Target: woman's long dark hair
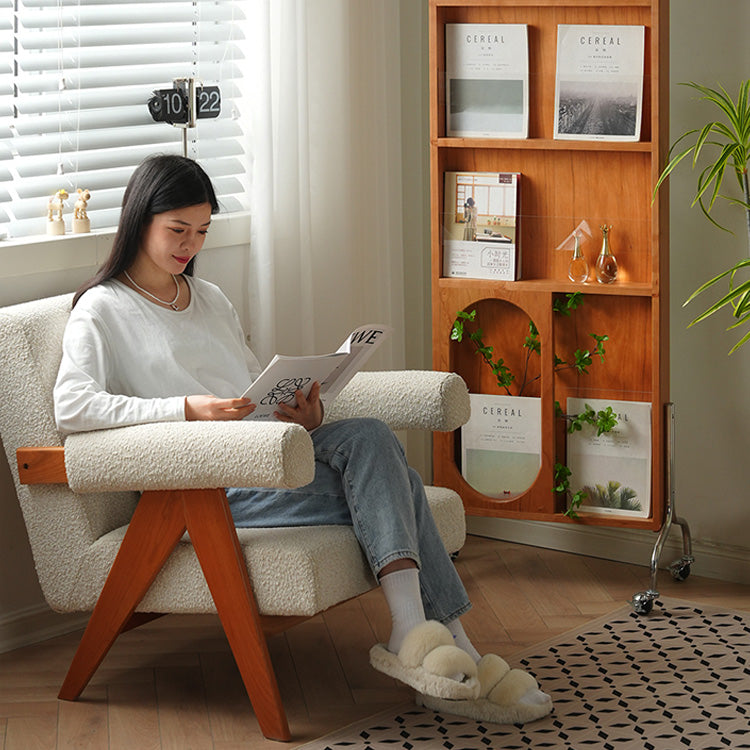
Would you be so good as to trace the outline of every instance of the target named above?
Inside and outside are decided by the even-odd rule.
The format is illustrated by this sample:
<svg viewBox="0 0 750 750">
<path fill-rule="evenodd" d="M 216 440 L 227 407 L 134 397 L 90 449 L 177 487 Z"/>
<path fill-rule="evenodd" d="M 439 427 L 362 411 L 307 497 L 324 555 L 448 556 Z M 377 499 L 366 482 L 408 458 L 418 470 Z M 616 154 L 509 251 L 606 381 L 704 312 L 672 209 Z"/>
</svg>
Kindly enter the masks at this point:
<svg viewBox="0 0 750 750">
<path fill-rule="evenodd" d="M 87 290 L 127 270 L 135 260 L 144 231 L 154 215 L 177 209 L 209 202 L 213 213 L 219 212 L 218 202 L 210 179 L 203 169 L 193 160 L 178 155 L 158 155 L 150 157 L 137 167 L 129 181 L 124 194 L 120 219 L 110 255 L 94 277 L 80 287 L 73 298 L 73 307 Z M 183 274 L 192 275 L 195 261 L 194 256 L 184 269 Z"/>
</svg>

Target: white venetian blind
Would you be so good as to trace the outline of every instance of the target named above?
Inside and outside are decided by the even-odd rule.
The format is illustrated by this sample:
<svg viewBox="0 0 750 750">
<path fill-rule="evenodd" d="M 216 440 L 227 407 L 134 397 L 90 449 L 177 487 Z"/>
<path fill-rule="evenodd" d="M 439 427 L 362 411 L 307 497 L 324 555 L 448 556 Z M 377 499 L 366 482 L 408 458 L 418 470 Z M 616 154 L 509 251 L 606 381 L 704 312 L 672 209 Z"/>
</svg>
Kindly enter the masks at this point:
<svg viewBox="0 0 750 750">
<path fill-rule="evenodd" d="M 188 156 L 198 159 L 212 178 L 224 212 L 246 208 L 248 161 L 241 126 L 244 17 L 242 0 L 157 0 L 137 2 L 130 0 L 0 0 L 0 221 L 10 237 L 44 233 L 48 197 L 63 187 L 70 195 L 65 216 L 70 217 L 76 188 L 91 190 L 88 212 L 93 229 L 116 225 L 124 187 L 135 166 L 150 153 L 183 153 L 183 129 L 153 120 L 146 105 L 154 90 L 171 88 L 173 79 L 195 77 L 207 86 L 219 85 L 222 98 L 221 113 L 217 119 L 201 119 L 188 132 Z"/>
</svg>

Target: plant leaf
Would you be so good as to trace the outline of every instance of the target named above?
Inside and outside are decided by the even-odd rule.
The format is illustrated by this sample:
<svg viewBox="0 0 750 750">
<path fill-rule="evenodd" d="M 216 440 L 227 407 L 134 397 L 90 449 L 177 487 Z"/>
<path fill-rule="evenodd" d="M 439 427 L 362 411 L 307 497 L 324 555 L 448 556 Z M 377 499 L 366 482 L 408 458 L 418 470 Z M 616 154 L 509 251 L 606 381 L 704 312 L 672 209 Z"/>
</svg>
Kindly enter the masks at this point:
<svg viewBox="0 0 750 750">
<path fill-rule="evenodd" d="M 721 279 L 728 275 L 736 273 L 740 269 L 744 267 L 750 266 L 750 259 L 743 259 L 729 269 L 714 277 L 700 286 L 698 289 L 693 292 L 683 305 L 685 306 L 701 293 Z"/>
<path fill-rule="evenodd" d="M 743 284 L 729 292 L 708 308 L 691 322 L 688 327 L 691 327 L 697 323 L 704 320 L 732 301 L 734 299 L 750 290 L 750 281 L 743 282 Z"/>
<path fill-rule="evenodd" d="M 737 344 L 734 345 L 730 350 L 728 354 L 731 355 L 745 344 L 750 338 L 750 331 L 748 331 Z"/>
</svg>

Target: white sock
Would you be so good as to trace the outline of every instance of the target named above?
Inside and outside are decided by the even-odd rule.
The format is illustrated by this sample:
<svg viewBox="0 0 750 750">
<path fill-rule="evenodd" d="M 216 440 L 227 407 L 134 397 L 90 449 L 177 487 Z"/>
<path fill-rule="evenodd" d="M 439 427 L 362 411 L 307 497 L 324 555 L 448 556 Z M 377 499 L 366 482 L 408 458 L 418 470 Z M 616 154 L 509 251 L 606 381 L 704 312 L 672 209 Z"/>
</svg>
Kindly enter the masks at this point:
<svg viewBox="0 0 750 750">
<path fill-rule="evenodd" d="M 388 574 L 380 578 L 380 583 L 391 613 L 392 623 L 392 630 L 387 648 L 394 653 L 398 652 L 407 633 L 415 626 L 425 622 L 425 616 L 420 592 L 418 568 L 414 567 L 401 570 Z"/>
<path fill-rule="evenodd" d="M 455 645 L 468 653 L 473 658 L 475 662 L 479 662 L 481 656 L 470 641 L 459 619 L 455 619 L 447 624 L 446 626 L 454 636 Z"/>
</svg>

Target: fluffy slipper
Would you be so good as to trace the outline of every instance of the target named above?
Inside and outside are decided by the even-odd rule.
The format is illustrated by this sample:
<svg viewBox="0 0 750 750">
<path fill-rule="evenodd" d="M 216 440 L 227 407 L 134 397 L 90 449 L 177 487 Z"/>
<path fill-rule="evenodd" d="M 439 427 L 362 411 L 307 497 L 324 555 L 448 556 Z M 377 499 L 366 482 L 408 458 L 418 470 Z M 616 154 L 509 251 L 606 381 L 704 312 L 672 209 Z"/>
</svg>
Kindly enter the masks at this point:
<svg viewBox="0 0 750 750">
<path fill-rule="evenodd" d="M 542 718 L 552 711 L 552 703 L 550 697 L 541 691 L 534 677 L 528 673 L 519 669 L 511 669 L 502 657 L 492 654 L 484 655 L 478 665 L 478 675 L 481 686 L 479 696 L 473 700 L 450 700 L 419 693 L 416 698 L 417 704 L 444 713 L 463 716 L 480 721 L 502 724 L 522 724 Z"/>
<path fill-rule="evenodd" d="M 376 669 L 414 688 L 425 695 L 442 699 L 471 700 L 479 696 L 480 684 L 477 674 L 477 665 L 467 653 L 454 645 L 453 636 L 445 626 L 436 621 L 428 621 L 412 628 L 406 636 L 398 654 L 390 652 L 384 644 L 377 644 L 370 649 L 370 663 Z M 460 674 L 463 679 L 455 679 Z"/>
</svg>

